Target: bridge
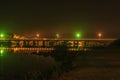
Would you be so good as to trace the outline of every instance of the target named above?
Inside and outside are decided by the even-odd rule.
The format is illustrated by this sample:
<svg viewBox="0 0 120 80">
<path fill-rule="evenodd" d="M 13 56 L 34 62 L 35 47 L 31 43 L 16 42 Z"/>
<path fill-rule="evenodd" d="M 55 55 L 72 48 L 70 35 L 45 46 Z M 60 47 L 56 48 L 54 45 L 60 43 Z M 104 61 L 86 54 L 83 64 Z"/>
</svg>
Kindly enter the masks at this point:
<svg viewBox="0 0 120 80">
<path fill-rule="evenodd" d="M 4 50 L 7 51 L 13 51 L 15 53 L 25 53 L 38 52 L 36 53 L 43 52 L 49 52 L 57 50 L 55 49 L 60 49 L 61 52 L 61 49 L 62 51 L 61 46 L 66 46 L 69 51 L 87 51 L 92 49 L 90 48 L 97 47 L 105 47 L 107 46 L 116 39 L 44 39 L 46 40 L 40 39 L 2 39 L 4 38 L 0 39 L 0 56 L 2 56 L 2 52 L 3 54 Z"/>
<path fill-rule="evenodd" d="M 104 47 L 108 45 L 115 40 L 117 39 L 48 39 L 44 40 L 40 39 L 0 39 L 0 47 L 3 48 L 1 47 L 10 48 L 52 48 L 56 46 L 61 46 L 63 45 L 69 47 L 67 48 L 71 48 L 86 47 L 97 47 L 101 46 Z"/>
</svg>

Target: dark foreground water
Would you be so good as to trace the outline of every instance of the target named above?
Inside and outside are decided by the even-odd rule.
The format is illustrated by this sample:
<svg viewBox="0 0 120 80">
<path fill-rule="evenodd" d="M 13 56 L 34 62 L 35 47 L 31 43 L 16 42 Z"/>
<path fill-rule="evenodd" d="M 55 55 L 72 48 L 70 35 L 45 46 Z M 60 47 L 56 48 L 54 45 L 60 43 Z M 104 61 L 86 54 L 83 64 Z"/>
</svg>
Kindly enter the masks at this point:
<svg viewBox="0 0 120 80">
<path fill-rule="evenodd" d="M 32 80 L 37 80 L 37 78 L 39 78 L 38 80 L 49 79 L 54 76 L 55 78 L 58 74 L 58 63 L 56 63 L 56 61 L 50 56 L 35 55 L 33 54 L 19 54 L 9 53 L 10 52 L 3 54 L 5 55 L 0 56 L 0 80 L 25 80 L 23 79 L 30 80 L 31 78 L 35 78 Z"/>
<path fill-rule="evenodd" d="M 91 51 L 83 52 L 85 51 L 71 52 L 61 51 L 50 53 L 31 53 L 33 54 L 27 53 L 18 53 L 6 52 L 1 56 L 0 57 L 0 80 L 120 80 L 120 50 L 119 48 L 117 49 L 98 49 Z"/>
</svg>

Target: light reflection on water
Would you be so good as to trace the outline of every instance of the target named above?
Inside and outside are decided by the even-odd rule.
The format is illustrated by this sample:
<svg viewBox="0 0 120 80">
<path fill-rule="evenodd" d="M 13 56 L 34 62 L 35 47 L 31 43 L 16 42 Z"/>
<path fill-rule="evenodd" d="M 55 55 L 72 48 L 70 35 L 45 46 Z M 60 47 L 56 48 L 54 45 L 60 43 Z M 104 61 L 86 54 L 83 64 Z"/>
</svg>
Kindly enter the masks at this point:
<svg viewBox="0 0 120 80">
<path fill-rule="evenodd" d="M 53 76 L 58 76 L 65 71 L 67 71 L 71 70 L 72 66 L 72 59 L 74 56 L 73 54 L 73 57 L 71 53 L 71 55 L 68 55 L 66 52 L 66 50 L 62 52 L 58 50 L 59 51 L 55 52 L 51 50 L 49 51 L 50 50 L 45 51 L 47 50 L 36 50 L 39 48 L 33 48 L 35 49 L 31 48 L 30 50 L 26 50 L 22 48 L 18 48 L 15 52 L 14 49 L 16 48 L 12 49 L 11 48 L 9 49 L 4 48 L 0 50 L 4 50 L 4 52 L 5 52 L 3 56 L 0 56 L 0 75 L 3 74 L 12 75 L 17 74 L 21 74 L 23 75 L 28 73 L 35 72 L 35 75 L 37 71 L 38 72 L 43 75 L 44 75 L 45 78 L 48 78 L 52 75 Z M 49 79 L 45 79 L 47 80 Z"/>
<path fill-rule="evenodd" d="M 11 51 L 13 51 L 13 53 L 18 53 L 19 52 L 26 53 L 37 52 L 35 53 L 44 52 L 51 52 L 55 50 L 54 48 L 0 48 L 0 50 Z M 69 48 L 68 51 L 90 51 L 92 49 L 89 48 L 80 47 L 76 48 Z"/>
<path fill-rule="evenodd" d="M 29 52 L 34 51 L 42 51 L 40 52 L 49 51 L 53 51 L 55 49 L 53 48 L 0 48 L 0 50 L 13 51 L 15 54 L 15 52 L 24 51 L 24 52 L 27 51 L 31 51 Z"/>
<path fill-rule="evenodd" d="M 20 73 L 24 74 L 28 72 L 39 71 L 43 72 L 53 68 L 54 67 L 56 67 L 56 63 L 57 64 L 55 60 L 50 56 L 45 57 L 43 56 L 29 54 L 25 55 L 27 54 L 20 54 L 22 55 L 18 54 L 14 54 L 13 52 L 6 51 L 8 52 L 4 53 L 4 55 L 0 56 L 0 74 L 22 74 Z"/>
</svg>

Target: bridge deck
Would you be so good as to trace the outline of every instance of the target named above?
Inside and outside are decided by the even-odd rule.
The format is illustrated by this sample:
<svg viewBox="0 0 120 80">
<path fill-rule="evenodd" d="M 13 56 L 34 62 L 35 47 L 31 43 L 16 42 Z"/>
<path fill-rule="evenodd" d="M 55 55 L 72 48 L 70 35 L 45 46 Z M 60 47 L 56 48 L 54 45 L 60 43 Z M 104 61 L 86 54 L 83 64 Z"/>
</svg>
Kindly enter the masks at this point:
<svg viewBox="0 0 120 80">
<path fill-rule="evenodd" d="M 66 46 L 71 48 L 72 47 L 78 48 L 79 47 L 91 47 L 106 46 L 108 45 L 115 40 L 117 39 L 110 39 L 106 38 L 108 39 L 51 39 L 47 40 L 49 39 L 44 40 L 40 39 L 0 39 L 0 46 L 2 47 L 17 48 L 15 47 L 20 48 L 38 48 L 36 47 L 40 48 L 38 47 L 48 48 L 52 48 L 56 46 L 66 45 Z"/>
<path fill-rule="evenodd" d="M 43 38 L 26 38 L 14 39 L 2 38 L 0 38 L 0 40 L 84 40 L 82 41 L 89 40 L 118 40 L 115 38 L 100 38 L 102 39 L 96 38 L 82 38 L 78 39 L 72 38 L 62 38 L 64 39 L 58 38 L 49 38 L 51 39 Z"/>
</svg>

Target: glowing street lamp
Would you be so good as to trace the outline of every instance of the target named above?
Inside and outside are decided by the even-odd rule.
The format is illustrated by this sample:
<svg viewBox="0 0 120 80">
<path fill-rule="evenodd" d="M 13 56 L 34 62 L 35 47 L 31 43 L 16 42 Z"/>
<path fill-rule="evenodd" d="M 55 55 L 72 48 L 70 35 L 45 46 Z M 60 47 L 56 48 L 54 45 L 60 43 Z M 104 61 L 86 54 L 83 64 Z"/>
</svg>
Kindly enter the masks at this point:
<svg viewBox="0 0 120 80">
<path fill-rule="evenodd" d="M 80 38 L 81 34 L 80 36 L 80 33 L 77 33 L 76 36 L 78 38 Z"/>
<path fill-rule="evenodd" d="M 36 37 L 39 38 L 41 36 L 38 34 L 36 34 Z"/>
<path fill-rule="evenodd" d="M 4 34 L 0 34 L 0 37 L 3 38 L 4 36 Z"/>
<path fill-rule="evenodd" d="M 102 37 L 102 33 L 98 33 L 98 37 L 101 38 Z"/>
</svg>

